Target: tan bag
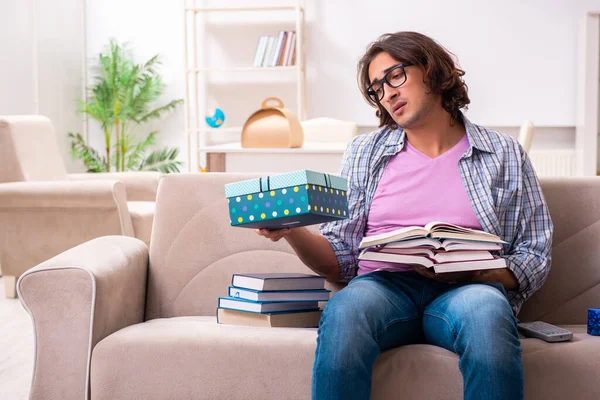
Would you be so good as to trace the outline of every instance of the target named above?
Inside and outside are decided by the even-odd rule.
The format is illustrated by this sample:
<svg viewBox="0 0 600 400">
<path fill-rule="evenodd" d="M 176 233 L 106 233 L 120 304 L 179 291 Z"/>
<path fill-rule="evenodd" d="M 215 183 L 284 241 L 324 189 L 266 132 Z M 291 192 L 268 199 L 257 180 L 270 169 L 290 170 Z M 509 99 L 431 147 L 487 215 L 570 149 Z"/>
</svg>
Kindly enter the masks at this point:
<svg viewBox="0 0 600 400">
<path fill-rule="evenodd" d="M 245 123 L 242 129 L 241 140 L 242 147 L 247 148 L 293 148 L 302 147 L 304 140 L 304 136 L 302 127 L 298 119 L 294 113 L 284 107 L 283 103 L 279 98 L 272 97 L 266 99 L 262 102 L 261 109 L 252 114 Z M 270 106 L 266 103 L 270 101 L 275 101 L 279 104 L 275 106 Z"/>
</svg>

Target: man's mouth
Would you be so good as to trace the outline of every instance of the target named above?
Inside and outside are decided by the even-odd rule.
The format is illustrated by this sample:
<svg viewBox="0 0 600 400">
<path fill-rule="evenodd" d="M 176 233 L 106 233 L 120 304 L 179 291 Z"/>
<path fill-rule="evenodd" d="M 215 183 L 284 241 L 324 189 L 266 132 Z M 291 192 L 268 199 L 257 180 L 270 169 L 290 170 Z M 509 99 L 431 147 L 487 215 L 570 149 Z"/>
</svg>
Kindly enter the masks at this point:
<svg viewBox="0 0 600 400">
<path fill-rule="evenodd" d="M 392 109 L 392 113 L 396 115 L 400 113 L 403 109 L 407 103 L 405 102 L 399 102 L 393 106 Z"/>
</svg>

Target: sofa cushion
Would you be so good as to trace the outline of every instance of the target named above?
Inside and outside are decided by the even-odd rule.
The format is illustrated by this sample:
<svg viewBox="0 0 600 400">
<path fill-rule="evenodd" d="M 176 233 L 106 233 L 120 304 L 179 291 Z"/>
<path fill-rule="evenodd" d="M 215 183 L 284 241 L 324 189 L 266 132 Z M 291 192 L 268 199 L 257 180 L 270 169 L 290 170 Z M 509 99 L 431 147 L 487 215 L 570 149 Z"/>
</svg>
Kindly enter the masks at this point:
<svg viewBox="0 0 600 400">
<path fill-rule="evenodd" d="M 107 337 L 97 345 L 93 352 L 91 371 L 91 391 L 93 400 L 106 399 L 231 399 L 252 398 L 275 399 L 309 399 L 312 366 L 317 334 L 316 329 L 266 328 L 217 325 L 213 316 L 157 319 L 125 328 Z M 600 398 L 600 386 L 595 366 L 600 356 L 600 338 L 587 335 L 583 326 L 570 327 L 576 334 L 571 342 L 551 344 L 535 339 L 523 339 L 523 356 L 525 369 L 526 399 L 568 398 L 585 399 Z M 408 399 L 462 399 L 462 379 L 458 366 L 458 357 L 452 352 L 430 345 L 410 345 L 384 352 L 376 362 L 373 374 L 373 399 L 397 399 L 399 394 Z"/>
<path fill-rule="evenodd" d="M 155 207 L 156 203 L 152 201 L 128 201 L 127 203 L 133 226 L 135 237 L 141 240 L 149 246 L 151 235 L 152 227 L 155 211 Z"/>
</svg>

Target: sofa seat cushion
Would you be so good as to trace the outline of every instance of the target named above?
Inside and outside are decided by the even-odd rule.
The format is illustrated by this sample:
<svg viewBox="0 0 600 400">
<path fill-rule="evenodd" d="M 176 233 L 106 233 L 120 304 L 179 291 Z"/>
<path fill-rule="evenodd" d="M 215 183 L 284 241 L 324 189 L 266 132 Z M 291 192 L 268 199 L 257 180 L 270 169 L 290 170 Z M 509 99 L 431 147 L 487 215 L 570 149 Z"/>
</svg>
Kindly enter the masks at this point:
<svg viewBox="0 0 600 400">
<path fill-rule="evenodd" d="M 155 212 L 155 207 L 156 203 L 152 201 L 128 201 L 127 203 L 133 226 L 135 237 L 143 241 L 148 245 L 150 242 L 152 226 Z"/>
<path fill-rule="evenodd" d="M 156 319 L 122 329 L 99 342 L 93 351 L 91 373 L 91 387 L 92 399 L 229 399 L 258 398 L 255 394 L 263 394 L 263 399 L 289 399 L 306 398 L 310 391 L 311 370 L 316 344 L 316 329 L 268 328 L 219 325 L 214 317 L 178 317 L 166 319 Z"/>
<path fill-rule="evenodd" d="M 600 399 L 600 370 L 597 363 L 600 358 L 600 338 L 586 334 L 586 325 L 565 325 L 575 334 L 570 342 L 549 343 L 533 338 L 521 338 L 523 363 L 525 378 L 525 399 Z M 450 351 L 430 345 L 411 345 L 390 350 L 381 354 L 374 365 L 372 399 L 386 399 L 397 398 L 397 393 L 402 393 L 402 398 L 413 399 L 463 399 L 462 377 L 458 367 L 458 356 Z"/>
<path fill-rule="evenodd" d="M 317 334 L 316 329 L 267 328 L 217 325 L 214 317 L 178 317 L 166 319 L 157 319 L 125 328 L 103 339 L 93 350 L 91 373 L 91 392 L 93 400 L 104 399 L 233 399 L 250 398 L 273 399 L 310 399 L 310 379 Z M 574 398 L 581 399 L 600 398 L 600 377 L 595 365 L 600 357 L 600 338 L 587 335 L 583 326 L 570 327 L 576 333 L 572 342 L 551 344 L 535 339 L 523 339 L 523 356 L 526 380 L 526 399 Z M 399 394 L 408 399 L 462 399 L 462 379 L 458 366 L 458 357 L 452 352 L 430 345 L 410 345 L 384 352 L 377 360 L 374 367 L 372 399 L 379 400 L 397 398 Z"/>
</svg>

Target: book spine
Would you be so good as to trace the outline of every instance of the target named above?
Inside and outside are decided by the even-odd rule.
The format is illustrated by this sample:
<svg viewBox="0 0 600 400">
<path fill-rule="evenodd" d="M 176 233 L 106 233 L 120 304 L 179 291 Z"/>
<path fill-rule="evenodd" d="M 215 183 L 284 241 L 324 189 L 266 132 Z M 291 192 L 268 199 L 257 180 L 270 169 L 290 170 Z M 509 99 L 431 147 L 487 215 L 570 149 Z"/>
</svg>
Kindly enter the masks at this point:
<svg viewBox="0 0 600 400">
<path fill-rule="evenodd" d="M 275 46 L 275 50 L 273 53 L 271 60 L 270 65 L 274 67 L 277 66 L 279 55 L 281 51 L 283 44 L 285 33 L 285 31 L 281 31 L 277 37 L 277 41 Z"/>
<path fill-rule="evenodd" d="M 254 67 L 260 67 L 262 64 L 262 60 L 264 57 L 264 52 L 266 45 L 267 37 L 262 35 L 259 39 L 257 48 L 254 61 Z"/>
<path fill-rule="evenodd" d="M 286 63 L 286 65 L 294 65 L 294 55 L 296 47 L 296 32 L 292 30 L 292 37 L 291 39 L 290 48 L 288 52 Z"/>
</svg>

